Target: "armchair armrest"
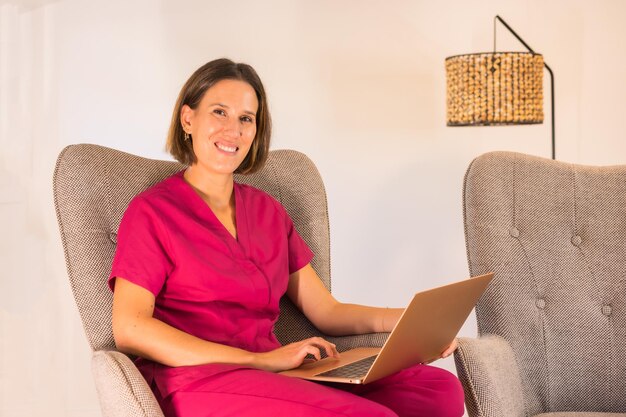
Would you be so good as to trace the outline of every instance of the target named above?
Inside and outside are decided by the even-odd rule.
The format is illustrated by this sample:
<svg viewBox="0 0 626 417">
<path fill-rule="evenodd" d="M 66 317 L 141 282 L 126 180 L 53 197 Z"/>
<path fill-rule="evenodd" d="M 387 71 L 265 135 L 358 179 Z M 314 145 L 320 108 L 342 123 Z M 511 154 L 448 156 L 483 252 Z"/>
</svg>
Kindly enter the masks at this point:
<svg viewBox="0 0 626 417">
<path fill-rule="evenodd" d="M 143 377 L 132 361 L 125 354 L 115 351 L 100 350 L 93 353 L 92 358 L 92 370 L 100 402 L 103 417 L 165 417 L 151 390 Z"/>
<path fill-rule="evenodd" d="M 458 338 L 458 348 L 454 355 L 457 374 L 463 386 L 467 411 L 470 417 L 499 417 L 503 416 L 518 417 L 525 417 L 525 409 L 520 374 L 514 354 L 508 342 L 500 336 L 492 335 L 486 335 L 477 339 L 469 338 Z"/>
</svg>

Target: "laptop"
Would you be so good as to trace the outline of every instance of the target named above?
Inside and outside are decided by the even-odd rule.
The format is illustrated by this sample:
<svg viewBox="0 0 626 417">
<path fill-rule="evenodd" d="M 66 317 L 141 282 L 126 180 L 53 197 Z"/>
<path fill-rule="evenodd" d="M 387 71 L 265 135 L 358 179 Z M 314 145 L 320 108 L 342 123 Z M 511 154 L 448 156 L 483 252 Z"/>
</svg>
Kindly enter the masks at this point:
<svg viewBox="0 0 626 417">
<path fill-rule="evenodd" d="M 403 313 L 382 348 L 362 347 L 349 350 L 341 353 L 339 358 L 326 357 L 318 361 L 307 362 L 297 368 L 281 372 L 282 375 L 312 380 L 356 384 L 367 384 L 406 368 L 421 363 L 427 363 L 437 359 L 452 342 L 491 280 L 494 273 L 483 275 L 417 293 Z"/>
</svg>

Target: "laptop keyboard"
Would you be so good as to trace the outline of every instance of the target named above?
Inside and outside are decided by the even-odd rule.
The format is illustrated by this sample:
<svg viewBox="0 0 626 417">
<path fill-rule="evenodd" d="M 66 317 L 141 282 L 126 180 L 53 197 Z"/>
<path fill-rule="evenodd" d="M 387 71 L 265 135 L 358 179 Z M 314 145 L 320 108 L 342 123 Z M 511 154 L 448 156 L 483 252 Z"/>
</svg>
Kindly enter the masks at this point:
<svg viewBox="0 0 626 417">
<path fill-rule="evenodd" d="M 347 365 L 316 375 L 319 376 L 324 376 L 346 378 L 356 378 L 365 376 L 371 367 L 377 356 L 378 355 L 373 355 L 375 356 L 368 357 Z"/>
</svg>

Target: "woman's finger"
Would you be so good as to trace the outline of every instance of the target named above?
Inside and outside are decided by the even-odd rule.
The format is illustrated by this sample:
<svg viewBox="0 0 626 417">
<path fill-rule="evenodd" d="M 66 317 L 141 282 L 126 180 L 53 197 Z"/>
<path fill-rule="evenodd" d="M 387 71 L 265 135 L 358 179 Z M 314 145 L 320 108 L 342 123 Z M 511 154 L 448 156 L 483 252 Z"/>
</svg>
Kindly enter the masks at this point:
<svg viewBox="0 0 626 417">
<path fill-rule="evenodd" d="M 327 343 L 324 347 L 324 348 L 326 352 L 327 356 L 337 358 L 339 357 L 339 354 L 337 350 L 335 345 L 329 342 L 327 342 Z"/>
<path fill-rule="evenodd" d="M 307 354 L 309 354 L 315 357 L 317 361 L 321 359 L 321 354 L 319 348 L 311 344 L 309 344 L 305 346 L 303 351 Z"/>
<path fill-rule="evenodd" d="M 453 341 L 447 349 L 442 353 L 442 357 L 445 358 L 449 356 L 456 350 L 457 346 L 457 343 L 455 338 Z"/>
<path fill-rule="evenodd" d="M 314 337 L 307 339 L 307 341 L 318 347 L 323 348 L 328 356 L 333 357 L 339 357 L 339 354 L 337 350 L 335 345 L 320 337 Z"/>
</svg>

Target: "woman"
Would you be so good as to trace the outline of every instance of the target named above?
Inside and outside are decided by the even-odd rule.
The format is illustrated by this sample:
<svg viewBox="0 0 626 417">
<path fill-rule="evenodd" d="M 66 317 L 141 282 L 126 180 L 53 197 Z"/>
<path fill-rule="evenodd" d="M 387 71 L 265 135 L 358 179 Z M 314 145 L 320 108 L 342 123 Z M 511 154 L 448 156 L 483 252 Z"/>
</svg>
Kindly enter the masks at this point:
<svg viewBox="0 0 626 417">
<path fill-rule="evenodd" d="M 233 173 L 251 173 L 262 167 L 269 150 L 271 123 L 264 87 L 252 67 L 221 58 L 199 68 L 184 85 L 175 106 L 167 142 L 169 152 L 188 167 L 135 197 L 129 206 L 120 225 L 117 249 L 108 285 L 114 290 L 113 331 L 118 350 L 138 356 L 137 364 L 167 416 L 273 415 L 277 416 L 459 416 L 463 414 L 463 395 L 457 379 L 447 371 L 421 364 L 362 387 L 336 387 L 282 376 L 275 372 L 298 367 L 309 354 L 319 359 L 322 351 L 331 356 L 339 356 L 335 346 L 319 336 L 281 347 L 272 330 L 279 313 L 279 301 L 285 292 L 313 324 L 326 335 L 340 335 L 390 331 L 403 311 L 338 303 L 326 289 L 310 264 L 313 254 L 297 232 L 282 205 L 262 191 L 233 182 Z M 441 356 L 449 356 L 456 347 L 454 342 Z"/>
</svg>

